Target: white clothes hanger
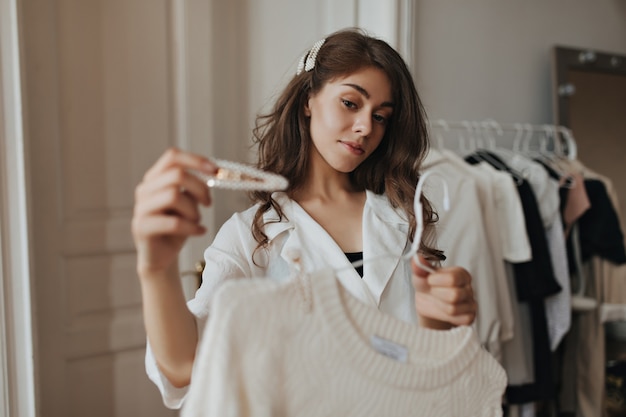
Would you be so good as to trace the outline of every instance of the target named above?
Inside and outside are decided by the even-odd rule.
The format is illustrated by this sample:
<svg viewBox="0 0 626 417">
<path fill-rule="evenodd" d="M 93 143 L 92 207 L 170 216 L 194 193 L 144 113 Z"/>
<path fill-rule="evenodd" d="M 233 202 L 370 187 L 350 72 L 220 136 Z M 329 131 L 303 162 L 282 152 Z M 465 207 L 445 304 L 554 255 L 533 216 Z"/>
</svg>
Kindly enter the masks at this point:
<svg viewBox="0 0 626 417">
<path fill-rule="evenodd" d="M 557 161 L 561 153 L 560 143 L 558 139 L 558 131 L 556 126 L 550 125 L 543 125 L 543 135 L 539 137 L 539 151 L 530 151 L 529 148 L 530 137 L 532 136 L 532 131 L 533 127 L 530 125 L 526 125 L 526 129 L 530 131 L 524 139 L 525 143 L 524 149 L 522 153 L 531 158 L 533 158 L 542 162 L 548 166 L 558 175 L 563 187 L 568 188 L 573 188 L 575 185 L 575 180 L 569 173 L 562 170 L 558 165 Z M 553 143 L 554 150 L 549 150 L 547 145 L 551 139 Z"/>
<path fill-rule="evenodd" d="M 533 131 L 530 132 L 526 139 L 522 153 L 530 158 L 538 159 L 549 164 L 550 164 L 556 155 L 556 152 L 548 149 L 548 144 L 551 140 L 556 148 L 552 126 L 548 125 L 544 125 L 541 130 L 542 134 L 538 136 L 539 148 L 538 150 L 530 150 L 530 143 Z"/>
<path fill-rule="evenodd" d="M 436 130 L 435 134 L 437 141 L 437 146 L 439 150 L 443 150 L 445 147 L 443 137 L 440 131 Z M 450 130 L 446 121 L 442 119 L 438 119 L 437 122 L 446 133 Z"/>
<path fill-rule="evenodd" d="M 565 140 L 567 153 L 564 155 L 571 160 L 575 160 L 577 157 L 577 146 L 572 134 L 571 130 L 563 126 L 556 126 L 556 132 L 560 133 Z"/>
<path fill-rule="evenodd" d="M 503 137 L 503 131 L 501 127 L 495 120 L 491 119 L 485 119 L 481 124 L 484 132 L 490 145 L 490 149 L 495 150 L 498 148 L 496 138 L 492 134 L 492 129 L 497 132 L 498 137 Z"/>
<path fill-rule="evenodd" d="M 476 142 L 479 149 L 495 150 L 496 146 L 495 140 L 492 134 L 491 134 L 489 122 L 485 121 L 479 122 L 475 121 L 471 123 L 475 132 L 477 136 Z"/>
<path fill-rule="evenodd" d="M 548 150 L 548 141 L 553 138 L 552 130 L 550 125 L 545 125 L 541 126 L 541 131 L 544 133 L 538 137 L 539 145 L 539 149 L 533 152 L 530 148 L 530 143 L 533 138 L 533 134 L 536 130 L 530 125 L 525 125 L 527 129 L 527 134 L 524 140 L 522 152 L 526 155 L 530 157 L 535 157 L 544 158 L 548 157 L 553 156 L 553 153 Z"/>
<path fill-rule="evenodd" d="M 521 185 L 524 180 L 524 176 L 520 173 L 513 169 L 504 165 L 499 161 L 492 157 L 488 154 L 483 152 L 476 152 L 472 155 L 478 159 L 486 162 L 493 166 L 502 171 L 507 172 L 512 176 L 515 181 L 517 185 Z M 470 122 L 466 121 L 460 122 L 465 126 L 469 133 L 471 133 L 471 127 Z"/>
</svg>

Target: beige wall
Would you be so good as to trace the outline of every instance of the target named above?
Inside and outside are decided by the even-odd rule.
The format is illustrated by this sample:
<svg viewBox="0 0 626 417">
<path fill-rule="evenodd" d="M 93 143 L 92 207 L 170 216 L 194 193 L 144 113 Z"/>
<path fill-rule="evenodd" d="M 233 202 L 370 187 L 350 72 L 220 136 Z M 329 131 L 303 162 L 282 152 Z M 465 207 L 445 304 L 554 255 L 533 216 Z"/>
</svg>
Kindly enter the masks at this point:
<svg viewBox="0 0 626 417">
<path fill-rule="evenodd" d="M 554 121 L 552 105 L 551 52 L 554 45 L 589 48 L 616 53 L 626 53 L 626 2 L 622 0 L 561 0 L 539 1 L 463 0 L 417 0 L 415 6 L 416 12 L 414 24 L 415 52 L 413 67 L 418 87 L 431 119 L 442 118 L 453 120 L 480 120 L 491 118 L 503 123 L 527 122 L 537 124 Z"/>
</svg>

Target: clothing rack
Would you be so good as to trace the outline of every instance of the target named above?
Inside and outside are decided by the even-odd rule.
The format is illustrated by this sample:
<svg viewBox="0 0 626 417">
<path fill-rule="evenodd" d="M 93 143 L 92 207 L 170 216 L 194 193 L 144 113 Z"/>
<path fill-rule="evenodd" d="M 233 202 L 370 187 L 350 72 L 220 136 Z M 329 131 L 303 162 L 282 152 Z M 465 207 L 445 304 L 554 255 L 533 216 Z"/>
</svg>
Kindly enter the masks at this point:
<svg viewBox="0 0 626 417">
<path fill-rule="evenodd" d="M 513 151 L 526 152 L 534 151 L 545 155 L 566 157 L 572 160 L 577 158 L 577 146 L 571 130 L 564 126 L 549 124 L 536 125 L 527 123 L 519 123 L 507 124 L 499 123 L 492 119 L 487 119 L 480 121 L 450 121 L 443 119 L 430 121 L 431 134 L 433 145 L 441 149 L 447 147 L 446 144 L 455 142 L 459 152 L 470 152 L 476 149 L 481 148 L 510 147 Z"/>
<path fill-rule="evenodd" d="M 431 149 L 422 166 L 443 178 L 454 193 L 451 211 L 438 210 L 437 204 L 441 199 L 440 187 L 430 187 L 428 196 L 439 215 L 437 234 L 438 245 L 448 255 L 444 265 L 464 266 L 474 277 L 473 286 L 479 305 L 476 326 L 481 342 L 491 352 L 501 355 L 509 384 L 505 393 L 508 415 L 525 415 L 540 407 L 551 415 L 580 414 L 587 416 L 601 416 L 608 399 L 618 391 L 607 383 L 608 368 L 616 372 L 609 359 L 605 332 L 626 318 L 626 294 L 624 290 L 626 257 L 618 209 L 613 203 L 618 201 L 610 178 L 595 172 L 577 159 L 577 146 L 571 131 L 563 126 L 519 123 L 501 124 L 489 119 L 481 121 L 454 121 L 432 119 L 429 124 Z M 505 188 L 511 189 L 520 198 L 504 198 Z M 518 244 L 525 244 L 525 252 L 517 252 Z M 505 178 L 507 173 L 515 180 L 515 186 Z M 623 355 L 621 347 L 614 355 Z"/>
</svg>

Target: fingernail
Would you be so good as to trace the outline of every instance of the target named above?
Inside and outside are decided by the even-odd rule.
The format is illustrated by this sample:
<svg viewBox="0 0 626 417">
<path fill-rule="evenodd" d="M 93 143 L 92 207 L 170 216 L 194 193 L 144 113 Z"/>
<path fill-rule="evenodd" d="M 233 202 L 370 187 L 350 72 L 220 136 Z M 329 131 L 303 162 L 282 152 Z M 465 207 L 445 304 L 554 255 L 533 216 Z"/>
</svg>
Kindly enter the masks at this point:
<svg viewBox="0 0 626 417">
<path fill-rule="evenodd" d="M 433 268 L 421 262 L 421 260 L 418 255 L 415 255 L 414 258 L 415 261 L 418 266 L 422 269 L 430 273 L 434 273 L 435 271 Z"/>
<path fill-rule="evenodd" d="M 217 166 L 213 163 L 209 161 L 207 161 L 202 164 L 202 168 L 212 173 L 216 173 L 217 171 Z"/>
</svg>

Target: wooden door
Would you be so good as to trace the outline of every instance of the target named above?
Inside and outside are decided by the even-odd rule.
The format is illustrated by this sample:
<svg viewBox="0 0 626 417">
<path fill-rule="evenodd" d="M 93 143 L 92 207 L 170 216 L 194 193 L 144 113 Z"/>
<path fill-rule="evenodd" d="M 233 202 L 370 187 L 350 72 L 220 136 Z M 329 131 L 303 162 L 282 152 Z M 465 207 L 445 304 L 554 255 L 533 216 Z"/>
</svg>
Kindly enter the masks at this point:
<svg viewBox="0 0 626 417">
<path fill-rule="evenodd" d="M 164 0 L 72 0 L 36 1 L 22 1 L 21 22 L 23 41 L 27 144 L 30 156 L 34 281 L 38 410 L 41 417 L 73 417 L 172 416 L 178 413 L 164 408 L 157 389 L 147 378 L 144 369 L 145 338 L 140 301 L 140 291 L 135 271 L 135 255 L 130 230 L 134 188 L 146 169 L 167 146 L 177 145 L 178 122 L 175 31 L 172 2 Z"/>
</svg>

